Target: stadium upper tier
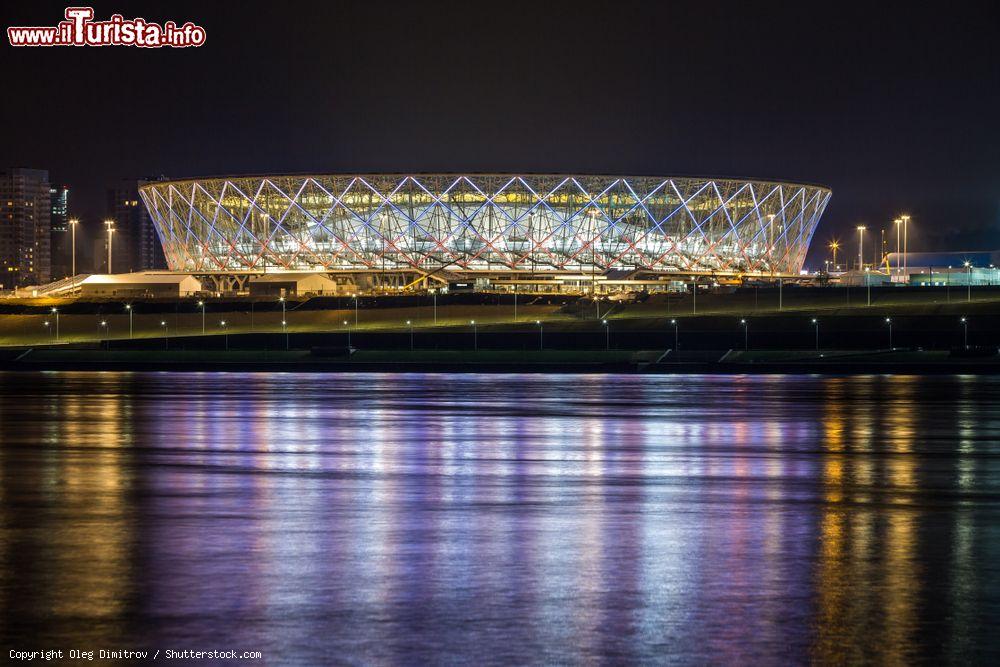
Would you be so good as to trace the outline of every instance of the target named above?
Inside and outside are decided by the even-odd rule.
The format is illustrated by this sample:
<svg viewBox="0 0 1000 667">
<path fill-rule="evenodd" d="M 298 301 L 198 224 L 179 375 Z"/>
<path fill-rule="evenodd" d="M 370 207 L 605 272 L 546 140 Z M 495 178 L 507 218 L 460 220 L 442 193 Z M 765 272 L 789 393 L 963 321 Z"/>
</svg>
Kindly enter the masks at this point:
<svg viewBox="0 0 1000 667">
<path fill-rule="evenodd" d="M 709 271 L 732 273 L 796 273 L 802 268 L 808 245 L 832 192 L 824 187 L 781 182 L 681 177 L 484 174 L 333 174 L 256 176 L 149 182 L 139 190 L 158 230 L 170 268 L 181 271 L 322 270 L 334 271 L 436 269 L 487 271 L 604 271 L 610 269 L 641 269 L 666 272 Z"/>
</svg>

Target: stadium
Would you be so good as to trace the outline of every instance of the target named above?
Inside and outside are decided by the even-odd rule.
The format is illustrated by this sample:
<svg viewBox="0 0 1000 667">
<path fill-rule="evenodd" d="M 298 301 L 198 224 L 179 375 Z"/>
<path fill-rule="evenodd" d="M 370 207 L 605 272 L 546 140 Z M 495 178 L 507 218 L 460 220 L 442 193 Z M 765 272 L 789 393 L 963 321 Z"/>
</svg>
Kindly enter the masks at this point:
<svg viewBox="0 0 1000 667">
<path fill-rule="evenodd" d="M 482 284 L 524 283 L 574 288 L 630 283 L 654 285 L 695 276 L 797 276 L 801 270 L 811 238 L 832 193 L 822 186 L 769 181 L 674 177 L 526 174 L 318 174 L 248 176 L 147 182 L 139 191 L 157 228 L 171 270 L 190 274 L 239 276 L 277 272 L 321 272 L 354 289 L 426 288 L 461 280 Z"/>
</svg>

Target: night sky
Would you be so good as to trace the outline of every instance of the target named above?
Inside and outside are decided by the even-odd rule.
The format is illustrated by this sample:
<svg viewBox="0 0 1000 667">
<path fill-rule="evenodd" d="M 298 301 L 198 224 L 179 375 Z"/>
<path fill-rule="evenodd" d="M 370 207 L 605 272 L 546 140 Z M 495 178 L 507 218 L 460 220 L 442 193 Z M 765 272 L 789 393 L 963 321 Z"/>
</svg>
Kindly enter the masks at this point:
<svg viewBox="0 0 1000 667">
<path fill-rule="evenodd" d="M 323 171 L 503 171 L 759 177 L 821 183 L 833 188 L 834 197 L 815 237 L 809 263 L 820 264 L 831 236 L 853 241 L 853 226 L 864 222 L 875 234 L 901 211 L 912 214 L 911 249 L 1000 248 L 1000 10 L 995 3 L 878 3 L 550 2 L 130 2 L 94 3 L 99 20 L 116 13 L 156 21 L 194 22 L 207 28 L 207 45 L 197 49 L 75 48 L 11 48 L 3 37 L 0 165 L 48 168 L 53 181 L 72 186 L 72 210 L 92 224 L 103 214 L 105 186 L 124 177 Z M 66 2 L 4 2 L 0 15 L 7 25 L 56 25 Z"/>
</svg>

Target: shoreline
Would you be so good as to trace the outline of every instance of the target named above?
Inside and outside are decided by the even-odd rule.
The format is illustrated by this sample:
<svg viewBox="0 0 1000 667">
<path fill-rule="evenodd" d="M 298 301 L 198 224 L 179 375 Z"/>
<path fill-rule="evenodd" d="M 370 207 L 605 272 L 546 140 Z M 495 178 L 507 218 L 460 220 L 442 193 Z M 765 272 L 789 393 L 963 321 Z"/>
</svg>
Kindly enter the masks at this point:
<svg viewBox="0 0 1000 667">
<path fill-rule="evenodd" d="M 452 350 L 403 352 L 396 350 L 365 350 L 333 355 L 299 350 L 277 352 L 264 350 L 216 351 L 108 351 L 96 349 L 27 349 L 5 350 L 0 357 L 0 371 L 28 373 L 62 371 L 105 372 L 219 372 L 372 373 L 597 374 L 643 374 L 656 375 L 701 374 L 741 375 L 752 374 L 830 375 L 905 374 L 914 375 L 966 374 L 973 375 L 1000 375 L 1000 360 L 996 357 L 974 358 L 953 357 L 940 353 L 906 351 L 826 352 L 819 356 L 790 351 L 744 352 L 725 351 L 707 352 L 672 358 L 669 350 L 633 351 L 458 351 Z"/>
</svg>

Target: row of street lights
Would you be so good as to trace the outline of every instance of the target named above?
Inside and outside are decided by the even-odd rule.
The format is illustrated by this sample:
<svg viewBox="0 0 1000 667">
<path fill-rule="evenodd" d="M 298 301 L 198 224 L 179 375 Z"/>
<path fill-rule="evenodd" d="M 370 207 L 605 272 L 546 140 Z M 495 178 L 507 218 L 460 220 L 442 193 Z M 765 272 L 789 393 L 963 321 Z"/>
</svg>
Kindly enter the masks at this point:
<svg viewBox="0 0 1000 667">
<path fill-rule="evenodd" d="M 75 288 L 76 266 L 76 231 L 80 221 L 78 218 L 70 218 L 68 221 L 71 233 L 71 273 L 73 284 Z M 112 255 L 114 227 L 115 221 L 111 219 L 106 219 L 102 222 L 106 227 L 108 237 L 107 244 L 107 273 L 112 275 Z"/>
<path fill-rule="evenodd" d="M 282 330 L 286 337 L 286 350 L 289 347 L 285 298 L 281 297 L 279 301 L 282 306 Z M 749 350 L 749 321 L 745 318 L 740 318 L 740 324 L 744 330 L 744 349 Z M 671 319 L 670 323 L 674 330 L 674 351 L 679 350 L 679 325 L 677 319 Z M 60 314 L 58 308 L 54 307 L 50 309 L 55 318 L 55 338 L 57 342 L 60 338 L 59 319 Z M 959 320 L 963 327 L 963 345 L 968 349 L 968 320 L 964 316 Z M 610 322 L 605 318 L 600 321 L 605 329 L 606 349 L 610 350 Z M 129 315 L 129 339 L 133 338 L 133 309 L 131 304 L 125 304 L 125 308 Z M 539 333 L 539 350 L 544 348 L 544 328 L 541 320 L 535 320 Z M 202 311 L 202 334 L 206 334 L 206 303 L 199 299 L 198 304 Z M 414 350 L 414 330 L 412 320 L 405 320 L 409 333 L 410 350 Z M 819 351 L 819 320 L 812 317 L 811 322 L 815 330 L 815 349 Z M 474 349 L 478 351 L 478 326 L 475 320 L 470 320 L 474 338 Z M 110 327 L 107 320 L 100 320 L 99 325 L 99 332 L 110 336 Z M 889 346 L 892 350 L 892 319 L 886 316 L 885 320 L 889 333 Z M 220 320 L 220 327 L 225 333 L 226 347 L 228 351 L 228 332 L 226 320 Z M 161 320 L 160 325 L 163 329 L 165 339 L 169 334 L 169 329 L 165 320 Z M 353 295 L 355 299 L 355 329 L 358 325 L 357 296 Z M 351 347 L 351 330 L 347 327 L 348 347 Z M 50 322 L 46 319 L 43 323 L 47 330 L 50 326 Z M 348 320 L 343 320 L 343 326 L 348 327 Z M 870 285 L 868 302 L 870 306 Z"/>
<path fill-rule="evenodd" d="M 896 228 L 896 244 L 897 272 L 901 271 L 905 274 L 907 270 L 907 265 L 908 245 L 907 241 L 910 216 L 903 215 L 893 221 Z M 864 258 L 863 254 L 864 246 L 864 233 L 867 229 L 865 225 L 858 225 L 856 229 L 858 233 L 858 266 L 859 270 L 864 268 Z M 836 267 L 836 253 L 840 246 L 838 242 L 835 240 L 828 244 L 833 253 L 833 263 Z M 902 253 L 900 252 L 901 248 L 901 236 L 902 238 Z M 902 261 L 902 266 L 900 266 L 900 258 Z"/>
</svg>

